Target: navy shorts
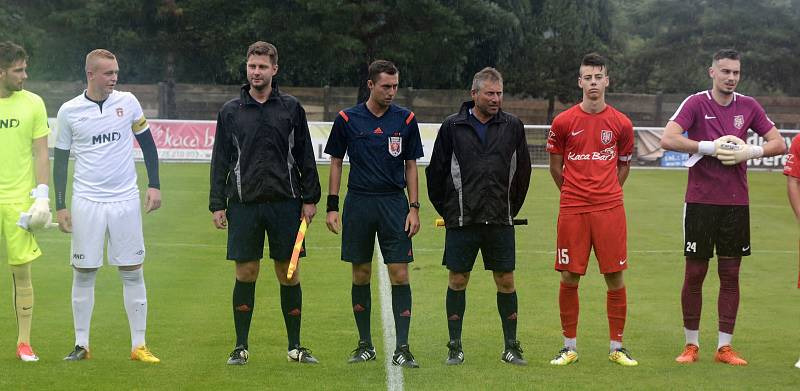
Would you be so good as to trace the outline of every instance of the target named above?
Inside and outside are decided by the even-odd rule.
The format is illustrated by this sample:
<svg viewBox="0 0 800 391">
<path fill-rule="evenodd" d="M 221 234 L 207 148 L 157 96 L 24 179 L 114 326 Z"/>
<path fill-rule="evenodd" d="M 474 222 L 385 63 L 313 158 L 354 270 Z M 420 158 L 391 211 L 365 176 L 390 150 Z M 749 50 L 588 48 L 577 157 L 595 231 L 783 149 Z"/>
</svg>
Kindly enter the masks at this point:
<svg viewBox="0 0 800 391">
<path fill-rule="evenodd" d="M 405 223 L 409 210 L 407 198 L 403 192 L 378 195 L 367 195 L 348 191 L 344 204 L 342 218 L 343 227 L 341 257 L 344 261 L 354 263 L 365 263 L 372 262 L 376 232 L 384 263 L 408 263 L 413 261 L 412 241 L 405 230 Z"/>
<path fill-rule="evenodd" d="M 718 256 L 729 257 L 736 257 L 749 256 L 751 253 L 750 238 L 749 207 L 745 205 L 715 205 L 686 203 L 684 214 L 684 237 L 683 250 L 686 257 L 697 259 L 708 259 L 713 257 L 715 248 Z"/>
<path fill-rule="evenodd" d="M 265 232 L 268 238 L 269 250 L 269 258 L 278 261 L 285 261 L 290 259 L 299 227 L 302 210 L 302 203 L 300 199 L 289 199 L 291 200 L 259 203 L 241 203 L 230 201 L 226 212 L 228 221 L 227 259 L 239 262 L 244 262 L 263 259 Z M 299 256 L 305 256 L 305 244 Z"/>
<path fill-rule="evenodd" d="M 513 226 L 499 225 L 470 225 L 465 227 L 447 228 L 446 232 L 445 247 L 442 264 L 446 266 L 450 271 L 463 273 L 472 271 L 479 249 L 481 252 L 485 270 L 491 270 L 497 272 L 510 272 L 515 270 L 515 234 Z"/>
</svg>

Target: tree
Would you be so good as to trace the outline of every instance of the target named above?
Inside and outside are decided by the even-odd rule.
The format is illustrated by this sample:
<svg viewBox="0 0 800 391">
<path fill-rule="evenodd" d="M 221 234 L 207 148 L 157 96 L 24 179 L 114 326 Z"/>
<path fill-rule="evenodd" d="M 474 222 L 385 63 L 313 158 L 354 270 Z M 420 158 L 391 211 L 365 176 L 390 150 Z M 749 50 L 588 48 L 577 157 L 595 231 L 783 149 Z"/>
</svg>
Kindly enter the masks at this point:
<svg viewBox="0 0 800 391">
<path fill-rule="evenodd" d="M 123 68 L 121 79 L 125 81 L 149 82 L 158 81 L 163 77 L 167 55 L 174 49 L 175 43 L 168 38 L 177 28 L 173 18 L 180 10 L 173 0 L 146 0 L 139 2 L 120 0 L 53 1 L 31 0 L 19 6 L 23 11 L 28 30 L 35 32 L 27 47 L 39 58 L 31 64 L 31 71 L 41 79 L 62 80 L 84 80 L 84 59 L 87 52 L 97 48 L 106 48 L 116 54 Z"/>
<path fill-rule="evenodd" d="M 624 48 L 625 69 L 622 87 L 629 91 L 684 93 L 709 88 L 707 69 L 716 50 L 728 47 L 736 49 L 742 53 L 742 90 L 752 94 L 763 93 L 800 94 L 800 82 L 792 74 L 799 61 L 794 54 L 800 47 L 800 43 L 795 39 L 798 35 L 798 1 L 702 0 L 690 7 L 678 0 L 616 0 L 625 5 L 623 13 L 632 22 L 624 27 L 632 38 Z"/>
<path fill-rule="evenodd" d="M 547 123 L 553 119 L 556 99 L 563 103 L 573 102 L 578 98 L 577 91 L 578 68 L 583 55 L 595 51 L 605 55 L 611 38 L 610 16 L 612 9 L 608 1 L 574 0 L 567 1 L 547 0 L 530 0 L 528 11 L 524 25 L 524 43 L 519 49 L 519 54 L 510 59 L 509 86 L 511 91 L 524 95 L 548 99 Z"/>
<path fill-rule="evenodd" d="M 316 38 L 322 42 L 320 59 L 337 68 L 338 72 L 331 70 L 332 81 L 352 85 L 359 85 L 359 101 L 365 100 L 368 93 L 366 88 L 367 66 L 376 59 L 381 58 L 395 62 L 401 70 L 401 82 L 405 85 L 423 84 L 429 86 L 451 85 L 454 80 L 453 72 L 464 68 L 465 56 L 460 52 L 467 43 L 466 38 L 470 31 L 463 29 L 463 22 L 452 9 L 435 0 L 394 0 L 388 1 L 330 0 L 296 0 L 307 12 L 300 34 Z"/>
</svg>

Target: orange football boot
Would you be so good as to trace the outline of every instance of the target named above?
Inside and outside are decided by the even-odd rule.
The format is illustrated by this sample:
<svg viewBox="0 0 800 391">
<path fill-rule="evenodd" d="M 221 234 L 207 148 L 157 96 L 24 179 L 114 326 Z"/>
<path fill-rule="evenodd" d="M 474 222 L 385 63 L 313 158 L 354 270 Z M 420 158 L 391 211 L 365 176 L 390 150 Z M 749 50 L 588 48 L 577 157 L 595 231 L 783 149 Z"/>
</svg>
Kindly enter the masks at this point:
<svg viewBox="0 0 800 391">
<path fill-rule="evenodd" d="M 691 363 L 695 362 L 699 360 L 698 354 L 699 346 L 692 344 L 686 344 L 684 350 L 679 356 L 675 358 L 675 361 L 679 363 Z"/>
<path fill-rule="evenodd" d="M 744 366 L 748 364 L 746 360 L 742 359 L 732 348 L 729 344 L 718 349 L 715 355 L 715 361 L 725 363 L 730 365 L 739 366 Z"/>
</svg>

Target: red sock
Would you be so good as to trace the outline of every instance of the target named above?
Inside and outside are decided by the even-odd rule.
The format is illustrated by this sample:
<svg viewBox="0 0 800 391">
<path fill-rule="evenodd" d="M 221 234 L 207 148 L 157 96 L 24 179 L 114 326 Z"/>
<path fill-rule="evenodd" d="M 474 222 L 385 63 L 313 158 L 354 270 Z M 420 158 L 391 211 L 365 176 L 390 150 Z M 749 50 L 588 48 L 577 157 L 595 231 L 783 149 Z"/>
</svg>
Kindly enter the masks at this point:
<svg viewBox="0 0 800 391">
<path fill-rule="evenodd" d="M 720 288 L 718 300 L 719 326 L 719 331 L 733 335 L 740 300 L 739 283 L 739 274 L 741 258 L 731 258 L 729 259 L 718 259 L 718 271 L 720 282 Z"/>
<path fill-rule="evenodd" d="M 699 330 L 702 305 L 702 289 L 704 280 L 708 269 L 709 263 L 707 259 L 691 259 L 687 258 L 685 266 L 685 275 L 683 287 L 681 293 L 681 301 L 684 324 L 684 328 L 691 330 Z"/>
<path fill-rule="evenodd" d="M 626 292 L 626 288 L 623 286 L 622 288 L 607 291 L 607 314 L 609 326 L 609 332 L 610 340 L 622 342 L 624 329 L 626 318 L 627 303 Z"/>
<path fill-rule="evenodd" d="M 562 282 L 560 283 L 559 298 L 559 305 L 563 336 L 567 338 L 576 338 L 579 312 L 579 303 L 578 286 L 577 284 L 573 285 Z"/>
</svg>

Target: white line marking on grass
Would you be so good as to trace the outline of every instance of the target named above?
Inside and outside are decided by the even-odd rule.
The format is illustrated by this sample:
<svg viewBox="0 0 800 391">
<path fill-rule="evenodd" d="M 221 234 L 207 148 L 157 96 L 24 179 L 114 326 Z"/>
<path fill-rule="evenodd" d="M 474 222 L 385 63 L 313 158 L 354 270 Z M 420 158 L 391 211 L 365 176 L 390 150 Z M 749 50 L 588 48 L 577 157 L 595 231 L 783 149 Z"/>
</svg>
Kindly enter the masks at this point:
<svg viewBox="0 0 800 391">
<path fill-rule="evenodd" d="M 383 263 L 383 258 L 378 245 L 376 246 L 375 251 L 379 273 L 379 281 L 381 305 L 381 312 L 383 328 L 384 342 L 385 362 L 387 377 L 386 382 L 388 391 L 400 391 L 404 390 L 404 382 L 402 370 L 400 367 L 392 364 L 392 357 L 395 345 L 395 330 L 392 307 L 391 283 L 388 274 L 387 268 Z"/>
</svg>

